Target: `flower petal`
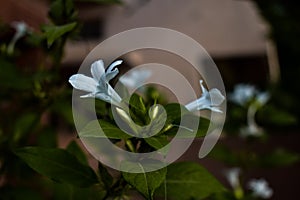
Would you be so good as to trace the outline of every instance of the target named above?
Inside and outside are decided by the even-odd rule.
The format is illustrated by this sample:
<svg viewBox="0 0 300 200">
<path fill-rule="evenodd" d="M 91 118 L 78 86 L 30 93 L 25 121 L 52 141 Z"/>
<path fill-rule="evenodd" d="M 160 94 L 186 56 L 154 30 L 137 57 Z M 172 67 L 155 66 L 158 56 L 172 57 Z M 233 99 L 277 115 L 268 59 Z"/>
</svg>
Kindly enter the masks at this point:
<svg viewBox="0 0 300 200">
<path fill-rule="evenodd" d="M 203 80 L 198 81 L 200 82 L 200 86 L 202 91 L 202 95 L 206 95 L 204 94 L 208 92 L 207 90 L 203 85 Z"/>
<path fill-rule="evenodd" d="M 76 75 L 72 75 L 69 79 L 69 82 L 74 88 L 88 92 L 90 92 L 92 93 L 96 91 L 96 84 L 97 84 L 95 80 L 82 74 L 74 74 Z"/>
<path fill-rule="evenodd" d="M 225 99 L 225 98 L 218 89 L 214 88 L 210 90 L 209 93 L 211 101 L 211 105 L 216 106 L 220 106 L 218 105 L 222 104 Z"/>
<path fill-rule="evenodd" d="M 93 77 L 97 82 L 99 81 L 101 76 L 105 73 L 104 64 L 102 60 L 97 60 L 99 61 L 95 61 L 91 66 L 91 73 Z"/>
<path fill-rule="evenodd" d="M 118 60 L 114 62 L 108 67 L 107 72 L 111 72 L 115 66 L 119 65 L 124 61 L 120 60 Z"/>
<path fill-rule="evenodd" d="M 119 72 L 120 71 L 116 68 L 112 71 L 107 71 L 105 75 L 106 82 L 108 82 L 116 76 Z"/>
<path fill-rule="evenodd" d="M 258 102 L 262 105 L 264 105 L 270 98 L 270 94 L 267 92 L 262 92 L 258 94 L 256 98 Z"/>
</svg>

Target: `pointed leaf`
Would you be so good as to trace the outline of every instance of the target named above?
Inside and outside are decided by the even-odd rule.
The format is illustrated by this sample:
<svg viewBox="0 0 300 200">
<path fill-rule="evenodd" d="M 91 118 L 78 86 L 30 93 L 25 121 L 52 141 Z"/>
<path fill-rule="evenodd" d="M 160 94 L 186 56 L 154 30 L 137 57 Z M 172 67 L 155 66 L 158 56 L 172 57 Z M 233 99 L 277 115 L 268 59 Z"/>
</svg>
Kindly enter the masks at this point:
<svg viewBox="0 0 300 200">
<path fill-rule="evenodd" d="M 179 200 L 198 199 L 202 199 L 207 197 L 215 193 L 218 193 L 224 191 L 223 186 L 204 168 L 200 165 L 196 163 L 188 162 L 181 162 L 179 163 L 175 163 L 168 166 L 168 170 L 166 180 L 166 188 L 164 188 L 162 185 L 157 192 L 157 196 L 165 196 L 165 190 L 166 189 L 167 198 L 169 199 Z"/>
<path fill-rule="evenodd" d="M 77 157 L 77 158 L 82 164 L 87 165 L 88 165 L 88 162 L 86 156 L 82 150 L 77 143 L 73 140 L 74 141 L 71 141 L 68 145 L 66 150 L 72 154 Z"/>
<path fill-rule="evenodd" d="M 162 169 L 150 172 L 144 173 L 133 173 L 123 172 L 122 174 L 125 180 L 131 185 L 135 188 L 148 199 L 153 199 L 153 196 L 156 189 L 162 184 L 165 179 L 167 171 L 167 168 L 162 168 Z M 128 168 L 133 167 L 129 170 L 136 171 L 144 171 L 143 166 L 141 165 L 130 165 L 130 164 L 126 166 L 128 171 Z"/>
<path fill-rule="evenodd" d="M 94 120 L 86 125 L 79 133 L 79 137 L 92 137 L 101 138 L 120 139 L 127 139 L 131 137 L 131 136 L 127 134 L 120 129 L 116 126 L 110 123 L 103 120 Z M 103 131 L 102 132 L 99 128 L 99 124 L 100 126 Z"/>
<path fill-rule="evenodd" d="M 58 181 L 81 187 L 89 186 L 93 184 L 98 183 L 97 177 L 93 170 L 88 166 L 81 164 L 76 157 L 71 154 L 67 151 L 62 149 L 49 148 L 33 147 L 26 147 L 15 150 L 16 155 L 22 159 L 32 168 L 41 174 Z"/>
<path fill-rule="evenodd" d="M 112 186 L 113 182 L 113 178 L 110 173 L 109 173 L 107 169 L 102 163 L 98 162 L 98 166 L 99 174 L 101 178 L 102 181 L 107 189 L 108 189 Z"/>
<path fill-rule="evenodd" d="M 53 26 L 55 25 L 49 26 L 44 26 L 43 29 L 45 33 L 45 35 L 47 39 L 47 44 L 49 48 L 54 42 L 56 40 L 65 34 L 71 31 L 76 27 L 77 23 L 76 22 L 72 22 L 74 23 L 71 23 L 59 26 Z"/>
</svg>

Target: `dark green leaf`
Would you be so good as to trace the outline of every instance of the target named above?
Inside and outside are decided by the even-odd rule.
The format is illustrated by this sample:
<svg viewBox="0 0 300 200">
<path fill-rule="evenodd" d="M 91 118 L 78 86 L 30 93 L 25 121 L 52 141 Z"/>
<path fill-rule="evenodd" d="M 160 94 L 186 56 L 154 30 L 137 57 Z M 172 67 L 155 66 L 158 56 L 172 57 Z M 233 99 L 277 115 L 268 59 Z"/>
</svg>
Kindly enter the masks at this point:
<svg viewBox="0 0 300 200">
<path fill-rule="evenodd" d="M 53 193 L 54 191 L 53 198 L 53 199 L 58 200 L 72 199 L 73 200 L 83 200 L 81 199 L 90 200 L 103 200 L 106 195 L 106 191 L 101 187 L 98 185 L 94 185 L 90 187 L 86 188 L 82 188 L 67 184 L 55 183 L 54 183 L 52 187 L 53 187 Z"/>
<path fill-rule="evenodd" d="M 45 33 L 45 37 L 47 38 L 47 44 L 49 48 L 55 41 L 56 40 L 65 34 L 71 31 L 76 27 L 77 23 L 75 22 L 67 24 L 58 26 L 50 25 L 52 26 L 44 26 L 43 29 Z"/>
<path fill-rule="evenodd" d="M 287 151 L 287 150 L 282 149 L 278 149 L 273 152 L 272 153 L 265 156 L 261 157 L 260 162 L 263 166 L 270 167 L 274 167 L 287 166 L 295 163 L 299 161 L 300 157 L 299 154 Z"/>
<path fill-rule="evenodd" d="M 258 120 L 266 124 L 268 124 L 274 126 L 285 126 L 296 125 L 297 123 L 297 118 L 291 114 L 285 111 L 279 109 L 273 106 L 269 105 L 268 106 L 264 106 L 261 110 L 258 111 L 257 116 Z"/>
<path fill-rule="evenodd" d="M 25 136 L 25 134 L 29 132 L 33 127 L 34 126 L 36 125 L 36 121 L 38 120 L 38 116 L 34 113 L 27 113 L 25 114 L 16 120 L 15 129 L 14 136 L 13 134 L 13 139 L 15 142 L 20 140 L 21 138 Z"/>
<path fill-rule="evenodd" d="M 125 133 L 117 127 L 114 125 L 108 122 L 101 120 L 94 120 L 86 125 L 79 133 L 79 137 L 92 137 L 101 138 L 120 139 L 127 139 L 131 137 L 131 136 Z M 99 125 L 101 127 L 102 131 L 99 129 Z"/>
<path fill-rule="evenodd" d="M 130 110 L 130 114 L 134 122 L 140 125 L 143 125 L 148 124 L 149 120 L 150 121 L 149 117 L 147 113 L 147 109 L 146 109 L 144 101 L 142 97 L 135 93 L 131 95 L 129 100 Z"/>
<path fill-rule="evenodd" d="M 43 175 L 58 181 L 68 183 L 76 186 L 83 187 L 89 186 L 98 182 L 97 176 L 91 168 L 87 166 L 80 163 L 77 158 L 65 150 L 52 148 L 30 147 L 26 147 L 15 150 L 16 155 L 22 159 L 32 168 Z"/>
<path fill-rule="evenodd" d="M 168 137 L 164 135 L 160 135 L 160 136 L 151 137 L 143 139 L 147 142 L 145 143 L 149 144 L 152 147 L 156 149 L 160 149 L 164 147 L 169 144 L 169 142 Z"/>
<path fill-rule="evenodd" d="M 183 126 L 182 124 L 181 129 L 183 136 L 181 137 L 186 138 L 191 138 L 193 134 L 195 128 L 197 128 L 195 137 L 202 137 L 206 136 L 207 132 L 210 122 L 208 119 L 204 118 L 189 114 L 187 114 L 182 117 L 183 121 Z M 176 124 L 175 123 L 176 126 L 172 127 L 172 128 L 165 132 L 165 134 L 170 136 L 174 136 L 177 134 L 178 130 L 179 127 L 176 125 L 179 125 L 180 123 Z M 198 127 L 194 124 L 197 124 L 198 122 Z"/>
<path fill-rule="evenodd" d="M 55 24 L 62 24 L 67 22 L 74 21 L 76 17 L 76 13 L 74 9 L 74 5 L 73 0 L 53 0 L 50 6 L 49 15 L 52 20 Z"/>
<path fill-rule="evenodd" d="M 88 162 L 85 154 L 79 146 L 75 141 L 71 141 L 68 145 L 66 149 L 66 150 L 72 154 L 77 157 L 77 158 L 82 164 L 87 165 L 88 165 Z"/>
<path fill-rule="evenodd" d="M 167 171 L 167 168 L 162 168 L 162 169 L 150 172 L 144 173 L 133 173 L 123 172 L 122 174 L 125 180 L 131 185 L 135 188 L 148 199 L 153 199 L 153 196 L 156 189 L 162 184 L 165 179 Z M 131 165 L 129 164 L 124 167 L 126 167 L 128 171 L 144 171 L 143 166 L 141 165 L 135 165 L 137 164 Z"/>
<path fill-rule="evenodd" d="M 37 134 L 37 140 L 38 146 L 51 148 L 56 147 L 57 147 L 57 137 L 56 131 L 51 127 L 47 127 L 49 128 L 45 128 L 42 133 Z"/>
<path fill-rule="evenodd" d="M 99 174 L 101 178 L 102 181 L 107 189 L 108 189 L 112 186 L 113 182 L 113 178 L 110 174 L 107 169 L 102 163 L 98 162 L 98 166 Z"/>
<path fill-rule="evenodd" d="M 209 156 L 211 156 L 213 158 L 223 162 L 230 165 L 236 165 L 240 164 L 239 162 L 240 158 L 238 157 L 240 157 L 236 152 L 231 150 L 227 147 L 219 144 L 220 145 L 216 145 L 210 153 Z M 249 159 L 246 160 L 249 161 Z"/>
<path fill-rule="evenodd" d="M 202 199 L 207 197 L 215 193 L 218 193 L 224 191 L 223 186 L 204 168 L 198 164 L 190 162 L 183 162 L 179 163 L 175 163 L 168 166 L 168 169 L 166 181 L 166 188 L 164 188 L 162 185 L 158 191 L 157 196 L 165 196 L 165 190 L 166 189 L 167 198 L 177 200 Z"/>
</svg>

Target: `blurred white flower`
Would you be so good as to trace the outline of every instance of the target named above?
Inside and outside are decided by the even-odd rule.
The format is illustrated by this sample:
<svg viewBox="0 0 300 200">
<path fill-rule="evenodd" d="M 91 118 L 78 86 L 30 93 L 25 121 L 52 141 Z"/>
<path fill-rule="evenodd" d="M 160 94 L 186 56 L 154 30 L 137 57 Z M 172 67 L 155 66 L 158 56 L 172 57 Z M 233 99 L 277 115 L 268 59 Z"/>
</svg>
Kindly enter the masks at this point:
<svg viewBox="0 0 300 200">
<path fill-rule="evenodd" d="M 242 106 L 248 106 L 247 117 L 247 126 L 241 128 L 240 131 L 242 137 L 252 136 L 257 137 L 262 136 L 263 134 L 263 129 L 256 124 L 255 117 L 257 110 L 264 105 L 265 105 L 270 98 L 270 94 L 267 92 L 259 92 L 253 85 L 245 84 L 239 84 L 237 85 L 236 85 L 233 92 L 229 95 L 229 99 L 233 102 Z"/>
<path fill-rule="evenodd" d="M 264 105 L 269 99 L 270 98 L 270 94 L 267 92 L 259 92 L 255 87 L 255 86 L 247 84 L 239 84 L 234 87 L 234 91 L 230 94 L 229 95 L 229 100 L 230 100 L 235 103 L 240 105 L 243 106 L 250 102 L 252 101 L 250 100 L 254 100 L 259 103 L 260 106 Z"/>
<path fill-rule="evenodd" d="M 263 179 L 252 179 L 254 180 L 250 180 L 248 184 L 248 188 L 253 191 L 253 195 L 260 198 L 266 199 L 270 198 L 273 194 L 273 192 L 272 188 L 270 188 L 267 181 Z"/>
<path fill-rule="evenodd" d="M 247 103 L 256 95 L 257 91 L 255 87 L 251 85 L 245 84 L 239 84 L 234 87 L 234 91 L 229 96 L 229 100 L 230 100 L 235 103 L 241 105 L 245 105 Z"/>
<path fill-rule="evenodd" d="M 257 94 L 256 99 L 259 104 L 261 105 L 259 106 L 263 106 L 265 103 L 266 105 L 266 103 L 270 98 L 270 94 L 267 92 L 261 92 Z"/>
<path fill-rule="evenodd" d="M 150 70 L 142 69 L 135 69 L 120 77 L 120 79 L 119 79 L 123 85 L 124 84 L 127 87 L 133 88 L 138 87 L 147 79 L 151 76 L 151 72 Z"/>
<path fill-rule="evenodd" d="M 110 86 L 109 81 L 115 77 L 119 72 L 117 68 L 114 69 L 114 67 L 121 64 L 123 62 L 120 60 L 116 61 L 111 64 L 105 73 L 104 64 L 102 60 L 99 60 L 94 62 L 91 66 L 91 73 L 93 78 L 86 76 L 82 74 L 78 74 L 72 75 L 69 79 L 70 84 L 75 88 L 81 90 L 88 92 L 89 92 L 89 94 L 81 96 L 81 98 L 94 97 L 115 105 L 119 105 L 122 99 L 121 98 L 114 89 Z"/>
<path fill-rule="evenodd" d="M 26 23 L 22 21 L 15 21 L 17 22 L 12 22 L 11 25 L 15 30 L 16 31 L 13 37 L 8 46 L 7 51 L 10 54 L 12 54 L 14 50 L 15 45 L 18 40 L 26 35 L 26 34 L 30 29 Z"/>
<path fill-rule="evenodd" d="M 202 94 L 200 98 L 194 101 L 189 103 L 186 105 L 185 106 L 188 110 L 192 112 L 198 110 L 208 109 L 215 112 L 219 112 L 222 113 L 222 112 L 218 106 L 220 106 L 223 102 L 225 99 L 225 98 L 218 89 L 214 88 L 208 91 L 203 85 L 203 80 L 200 80 L 200 85 L 202 92 Z"/>
<path fill-rule="evenodd" d="M 255 117 L 258 108 L 255 104 L 251 104 L 248 109 L 247 116 L 247 125 L 246 127 L 242 127 L 240 132 L 242 137 L 249 137 L 247 136 L 259 137 L 263 135 L 263 129 L 256 124 Z"/>
<path fill-rule="evenodd" d="M 240 183 L 239 178 L 241 170 L 240 168 L 234 167 L 236 168 L 232 168 L 225 171 L 225 176 L 230 185 L 233 189 L 240 187 Z"/>
</svg>

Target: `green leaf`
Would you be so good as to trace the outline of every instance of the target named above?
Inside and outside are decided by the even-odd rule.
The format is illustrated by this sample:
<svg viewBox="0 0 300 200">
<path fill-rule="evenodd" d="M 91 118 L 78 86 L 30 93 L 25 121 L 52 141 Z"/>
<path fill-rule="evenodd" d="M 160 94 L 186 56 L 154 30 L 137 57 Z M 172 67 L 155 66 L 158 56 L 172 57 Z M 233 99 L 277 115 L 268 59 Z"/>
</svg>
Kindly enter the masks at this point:
<svg viewBox="0 0 300 200">
<path fill-rule="evenodd" d="M 53 129 L 53 127 L 46 127 L 48 128 L 44 128 L 44 130 L 42 132 L 38 133 L 36 137 L 37 137 L 37 142 L 38 146 L 52 148 L 57 147 L 57 137 L 56 130 Z"/>
<path fill-rule="evenodd" d="M 77 23 L 76 22 L 72 22 L 74 23 L 71 23 L 59 26 L 53 26 L 55 25 L 48 26 L 44 26 L 43 29 L 44 33 L 45 31 L 45 36 L 47 40 L 47 44 L 49 48 L 54 42 L 56 40 L 65 34 L 71 31 L 76 27 Z"/>
<path fill-rule="evenodd" d="M 146 109 L 144 101 L 142 97 L 135 93 L 131 95 L 129 100 L 130 110 L 130 114 L 134 122 L 135 122 L 140 125 L 143 125 L 148 124 L 149 120 L 150 121 L 149 117 L 147 113 L 147 109 Z"/>
<path fill-rule="evenodd" d="M 125 133 L 120 129 L 114 125 L 108 122 L 101 120 L 94 120 L 86 125 L 79 133 L 79 137 L 90 137 L 101 138 L 120 139 L 126 139 L 131 138 L 131 136 Z M 99 128 L 99 124 L 100 126 L 103 131 L 100 131 Z"/>
<path fill-rule="evenodd" d="M 223 145 L 219 144 L 220 145 L 216 145 L 208 155 L 214 159 L 218 160 L 225 163 L 225 164 L 232 165 L 237 165 L 242 164 L 238 161 L 240 161 L 240 157 L 241 152 L 239 152 L 240 154 L 237 154 L 237 151 L 233 151 L 227 147 Z M 247 162 L 249 162 L 249 158 L 247 155 Z"/>
<path fill-rule="evenodd" d="M 187 114 L 182 117 L 184 121 L 184 126 L 180 127 L 183 129 L 181 129 L 183 136 L 181 137 L 186 138 L 191 138 L 193 134 L 192 135 L 193 131 L 191 131 L 195 128 L 197 128 L 196 136 L 194 137 L 202 137 L 206 136 L 206 135 L 210 122 L 208 119 L 201 117 L 196 116 L 191 114 Z M 169 136 L 174 136 L 176 135 L 178 131 L 178 127 L 176 126 L 175 126 L 164 133 Z M 196 123 L 198 123 L 198 127 L 195 126 Z M 174 125 L 180 125 L 180 123 L 178 123 Z M 181 121 L 179 120 L 178 120 L 179 122 Z"/>
<path fill-rule="evenodd" d="M 69 183 L 69 184 L 81 187 L 86 187 L 98 183 L 97 177 L 93 170 L 88 166 L 84 165 L 78 161 L 78 159 L 67 151 L 62 149 L 49 148 L 33 147 L 26 147 L 15 150 L 15 154 L 25 161 L 29 166 L 41 174 L 60 182 Z"/>
<path fill-rule="evenodd" d="M 169 142 L 168 137 L 164 135 L 160 135 L 160 136 L 151 137 L 143 139 L 147 142 L 145 143 L 149 144 L 152 147 L 156 149 L 160 149 L 164 147 L 169 144 Z"/>
<path fill-rule="evenodd" d="M 74 5 L 73 0 L 53 0 L 50 6 L 49 15 L 49 16 L 55 24 L 62 24 L 67 22 L 74 21 L 76 18 L 77 14 L 74 9 Z"/>
<path fill-rule="evenodd" d="M 67 184 L 57 183 L 55 183 L 51 185 L 53 188 L 53 199 L 58 200 L 72 199 L 73 200 L 80 200 L 84 199 L 89 200 L 103 200 L 106 195 L 106 191 L 105 189 L 98 185 L 94 185 L 90 187 L 86 188 L 82 188 Z"/>
<path fill-rule="evenodd" d="M 269 105 L 267 106 L 265 106 L 258 111 L 257 116 L 258 120 L 264 123 L 264 124 L 268 124 L 274 126 L 287 126 L 296 125 L 298 121 L 296 117 L 289 113 L 285 111 L 279 109 L 273 106 Z"/>
<path fill-rule="evenodd" d="M 110 173 L 109 173 L 107 169 L 102 163 L 98 162 L 98 168 L 99 174 L 101 178 L 102 181 L 107 189 L 108 189 L 112 186 L 113 182 L 113 178 Z"/>
<path fill-rule="evenodd" d="M 166 189 L 162 185 L 157 192 L 157 196 L 164 196 L 166 191 L 167 198 L 176 200 L 203 199 L 215 193 L 223 192 L 224 190 L 223 186 L 204 168 L 198 164 L 190 162 L 181 162 L 179 163 L 174 163 L 168 166 L 168 170 L 166 180 Z"/>
<path fill-rule="evenodd" d="M 185 115 L 186 114 L 190 112 L 185 108 L 186 107 L 177 103 L 171 103 L 164 106 L 167 113 L 167 124 L 171 124 L 175 122 L 180 122 L 181 116 Z"/>
<path fill-rule="evenodd" d="M 38 116 L 34 113 L 29 112 L 31 113 L 26 113 L 16 120 L 15 129 L 13 137 L 13 140 L 16 142 L 23 138 L 25 135 L 26 134 L 35 126 L 38 119 Z"/>
<path fill-rule="evenodd" d="M 280 149 L 276 149 L 275 151 L 270 154 L 267 155 L 260 158 L 260 162 L 263 166 L 270 167 L 274 167 L 287 166 L 295 163 L 299 161 L 300 157 L 299 154 L 287 151 L 288 150 Z"/>
<path fill-rule="evenodd" d="M 82 164 L 87 165 L 88 165 L 88 162 L 85 154 L 76 142 L 74 141 L 75 140 L 71 141 L 68 145 L 66 149 L 69 153 L 73 154 Z"/>
<path fill-rule="evenodd" d="M 135 188 L 148 199 L 153 199 L 153 196 L 156 189 L 162 184 L 165 179 L 167 171 L 167 168 L 163 168 L 158 170 L 150 172 L 144 173 L 134 173 L 122 172 L 122 174 L 125 180 L 131 185 Z M 127 168 L 127 170 L 131 171 L 144 171 L 143 166 L 141 165 L 135 165 L 137 164 L 130 165 L 130 163 L 126 163 L 126 166 L 122 166 Z"/>
<path fill-rule="evenodd" d="M 12 200 L 10 199 L 19 200 L 41 200 L 45 199 L 42 195 L 40 191 L 35 190 L 34 187 L 27 186 L 27 187 L 22 186 L 18 185 L 13 187 L 10 187 L 6 185 L 3 185 L 0 190 L 1 197 L 1 200 Z"/>
</svg>

